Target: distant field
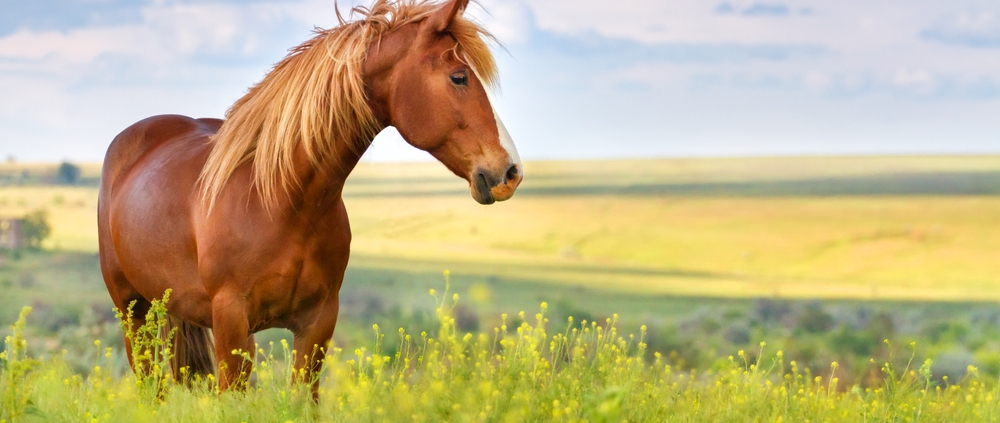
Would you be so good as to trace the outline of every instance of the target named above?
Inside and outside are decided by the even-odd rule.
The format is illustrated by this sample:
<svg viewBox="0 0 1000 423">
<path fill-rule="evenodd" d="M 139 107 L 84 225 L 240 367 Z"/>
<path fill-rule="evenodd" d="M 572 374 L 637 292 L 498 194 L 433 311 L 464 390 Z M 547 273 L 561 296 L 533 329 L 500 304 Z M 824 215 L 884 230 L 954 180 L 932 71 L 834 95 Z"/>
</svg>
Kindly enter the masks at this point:
<svg viewBox="0 0 1000 423">
<path fill-rule="evenodd" d="M 525 184 L 511 201 L 484 208 L 468 197 L 466 184 L 437 164 L 361 164 L 352 177 L 345 194 L 354 234 L 352 272 L 402 272 L 436 274 L 446 268 L 472 279 L 551 284 L 621 292 L 706 297 L 762 297 L 945 300 L 1000 300 L 1000 157 L 950 157 L 704 159 L 527 163 Z M 50 210 L 55 231 L 47 247 L 89 252 L 96 251 L 96 187 L 0 187 L 0 214 L 16 214 L 39 208 Z"/>
<path fill-rule="evenodd" d="M 48 211 L 53 234 L 45 243 L 45 248 L 93 252 L 97 251 L 96 217 L 98 188 L 86 186 L 80 187 L 58 186 L 16 186 L 12 187 L 0 187 L 0 217 L 19 216 L 34 210 L 43 209 Z"/>
<path fill-rule="evenodd" d="M 59 163 L 0 163 L 0 187 L 4 186 L 27 185 L 35 186 L 53 184 L 55 176 Z M 76 164 L 80 167 L 79 185 L 89 185 L 96 186 L 100 178 L 101 163 Z"/>
</svg>

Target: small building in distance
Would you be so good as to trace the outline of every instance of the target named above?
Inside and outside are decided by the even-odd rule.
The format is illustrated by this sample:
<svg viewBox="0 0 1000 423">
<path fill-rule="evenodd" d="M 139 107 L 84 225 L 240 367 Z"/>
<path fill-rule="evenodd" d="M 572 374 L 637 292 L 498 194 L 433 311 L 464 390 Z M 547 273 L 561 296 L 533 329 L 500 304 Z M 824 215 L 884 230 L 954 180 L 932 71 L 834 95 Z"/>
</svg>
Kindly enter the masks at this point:
<svg viewBox="0 0 1000 423">
<path fill-rule="evenodd" d="M 23 219 L 21 218 L 4 217 L 0 216 L 0 250 L 6 249 L 11 250 L 19 249 L 27 246 L 27 242 L 23 235 L 22 231 Z"/>
</svg>

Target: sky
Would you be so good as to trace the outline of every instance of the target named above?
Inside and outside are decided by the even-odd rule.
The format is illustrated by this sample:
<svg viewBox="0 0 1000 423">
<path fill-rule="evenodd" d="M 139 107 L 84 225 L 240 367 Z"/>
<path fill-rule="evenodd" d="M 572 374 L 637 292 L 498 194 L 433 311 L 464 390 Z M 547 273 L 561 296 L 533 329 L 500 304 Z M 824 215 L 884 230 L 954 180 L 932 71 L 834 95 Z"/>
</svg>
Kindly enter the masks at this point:
<svg viewBox="0 0 1000 423">
<path fill-rule="evenodd" d="M 995 0 L 795 0 L 771 1 L 631 0 L 481 0 L 468 11 L 504 43 L 495 50 L 500 64 L 502 90 L 495 104 L 525 159 L 588 159 L 661 157 L 1000 153 L 1000 3 Z M 307 39 L 314 27 L 328 28 L 336 24 L 333 0 L 0 0 L 0 159 L 11 155 L 20 161 L 100 161 L 112 137 L 133 122 L 158 113 L 217 118 L 292 47 Z M 380 161 L 428 160 L 430 156 L 409 146 L 390 129 L 377 138 L 363 160 Z M 358 1 L 340 0 L 342 11 Z"/>
</svg>

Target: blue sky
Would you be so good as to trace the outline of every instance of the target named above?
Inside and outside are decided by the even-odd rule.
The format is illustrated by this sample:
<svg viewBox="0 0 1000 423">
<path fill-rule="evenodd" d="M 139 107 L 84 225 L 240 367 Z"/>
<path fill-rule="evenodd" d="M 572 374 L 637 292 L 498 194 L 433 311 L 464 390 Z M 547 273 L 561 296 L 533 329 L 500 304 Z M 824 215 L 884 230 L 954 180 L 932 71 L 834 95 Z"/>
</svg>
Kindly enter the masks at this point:
<svg viewBox="0 0 1000 423">
<path fill-rule="evenodd" d="M 499 51 L 503 91 L 496 106 L 526 159 L 767 155 L 1000 153 L 1000 2 L 985 0 L 694 1 L 690 0 L 482 0 L 469 11 L 504 41 L 507 51 Z M 332 0 L 195 1 L 191 0 L 0 0 L 0 156 L 12 155 L 21 161 L 100 160 L 110 140 L 127 125 L 153 114 L 174 113 L 217 118 L 285 52 L 308 37 L 313 26 L 328 27 L 336 23 Z M 408 146 L 389 130 L 377 139 L 366 160 L 426 160 L 429 156 Z"/>
</svg>

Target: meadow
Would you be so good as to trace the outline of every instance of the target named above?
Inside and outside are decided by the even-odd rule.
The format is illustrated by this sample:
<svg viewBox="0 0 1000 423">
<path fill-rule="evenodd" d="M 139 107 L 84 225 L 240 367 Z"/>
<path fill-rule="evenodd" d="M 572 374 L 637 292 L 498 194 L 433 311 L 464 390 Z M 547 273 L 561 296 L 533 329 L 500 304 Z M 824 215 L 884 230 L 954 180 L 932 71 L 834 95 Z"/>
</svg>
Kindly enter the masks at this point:
<svg viewBox="0 0 1000 423">
<path fill-rule="evenodd" d="M 302 392 L 296 393 L 276 374 L 258 377 L 259 392 L 216 396 L 206 389 L 171 388 L 162 402 L 148 402 L 148 409 L 181 422 L 196 413 L 218 421 L 295 421 L 320 416 L 321 420 L 394 421 L 407 415 L 377 414 L 378 403 L 410 404 L 411 408 L 382 408 L 382 413 L 411 413 L 406 421 L 993 421 L 1000 372 L 1000 157 L 829 157 L 526 163 L 526 179 L 513 200 L 483 208 L 468 197 L 467 186 L 437 163 L 360 164 L 344 191 L 355 240 L 342 296 L 342 317 L 334 343 L 341 349 L 329 362 L 323 401 L 318 409 L 303 406 Z M 51 186 L 48 175 L 56 166 L 0 164 L 0 216 L 46 209 L 54 229 L 42 252 L 0 253 L 0 324 L 16 321 L 21 306 L 33 305 L 25 330 L 27 354 L 34 361 L 20 384 L 32 393 L 36 411 L 76 421 L 87 412 L 100 421 L 142 420 L 129 405 L 140 396 L 121 353 L 121 333 L 111 312 L 96 260 L 96 166 L 84 166 L 81 183 L 75 186 Z M 570 316 L 608 329 L 612 318 L 626 343 L 603 359 L 596 340 L 572 359 L 552 356 L 545 346 L 566 330 Z M 427 365 L 399 365 L 397 327 L 415 337 L 425 331 L 434 342 L 411 348 Z M 257 338 L 275 367 L 283 366 L 285 331 L 266 331 Z M 443 290 L 441 270 L 450 269 L 450 290 L 463 299 L 442 318 L 442 299 L 429 299 L 428 289 Z M 517 328 L 534 331 L 539 303 L 547 302 L 545 337 L 522 341 Z M 493 366 L 525 351 L 523 365 L 549 373 L 507 373 Z M 513 395 L 503 412 L 487 410 L 493 390 Z M 376 348 L 390 360 L 381 371 L 367 364 Z M 50 402 L 52 398 L 74 398 L 94 409 Z M 391 341 L 373 341 L 372 325 L 378 324 Z M 110 358 L 93 347 L 94 339 L 113 350 Z M 576 373 L 594 376 L 567 389 Z M 469 334 L 460 353 L 451 344 Z M 523 346 L 508 351 L 500 339 Z"/>
<path fill-rule="evenodd" d="M 1000 263 L 1000 157 L 877 157 L 867 158 L 694 159 L 603 162 L 539 162 L 526 164 L 527 178 L 514 201 L 484 207 L 469 201 L 466 185 L 435 163 L 394 165 L 360 164 L 344 194 L 353 225 L 352 268 L 421 270 L 435 274 L 446 267 L 462 275 L 646 294 L 687 296 L 934 300 L 997 300 L 1000 294 Z M 0 214 L 17 214 L 44 207 L 51 215 L 54 228 L 48 249 L 96 253 L 96 186 L 59 187 L 28 185 L 0 187 Z"/>
<path fill-rule="evenodd" d="M 0 421 L 180 422 L 381 421 L 508 421 L 625 422 L 630 421 L 739 422 L 743 421 L 914 422 L 997 421 L 1000 404 L 1000 383 L 970 365 L 959 383 L 933 379 L 933 359 L 915 363 L 915 353 L 876 361 L 878 382 L 871 387 L 843 386 L 837 375 L 839 362 L 830 363 L 828 376 L 815 375 L 792 360 L 787 362 L 782 350 L 769 354 L 763 341 L 755 351 L 741 350 L 707 370 L 674 369 L 659 353 L 649 354 L 644 325 L 636 334 L 620 335 L 616 315 L 601 322 L 567 320 L 563 329 L 546 317 L 546 302 L 534 316 L 519 315 L 520 324 L 508 326 L 508 315 L 490 332 L 471 333 L 460 331 L 453 313 L 460 296 L 450 297 L 447 288 L 440 297 L 434 291 L 438 329 L 433 333 L 408 333 L 404 328 L 388 332 L 373 324 L 370 344 L 351 353 L 337 347 L 325 357 L 318 405 L 306 385 L 291 382 L 294 371 L 274 353 L 290 354 L 287 341 L 251 352 L 234 351 L 255 366 L 244 389 L 219 393 L 211 376 L 176 383 L 164 371 L 171 353 L 158 334 L 165 323 L 165 307 L 155 302 L 145 327 L 130 335 L 137 347 L 133 360 L 149 363 L 148 370 L 118 378 L 106 369 L 113 366 L 114 350 L 95 341 L 93 366 L 86 378 L 75 372 L 59 357 L 41 361 L 29 357 L 24 336 L 25 318 L 31 310 L 25 307 L 5 342 L 7 348 L 0 356 Z"/>
</svg>

